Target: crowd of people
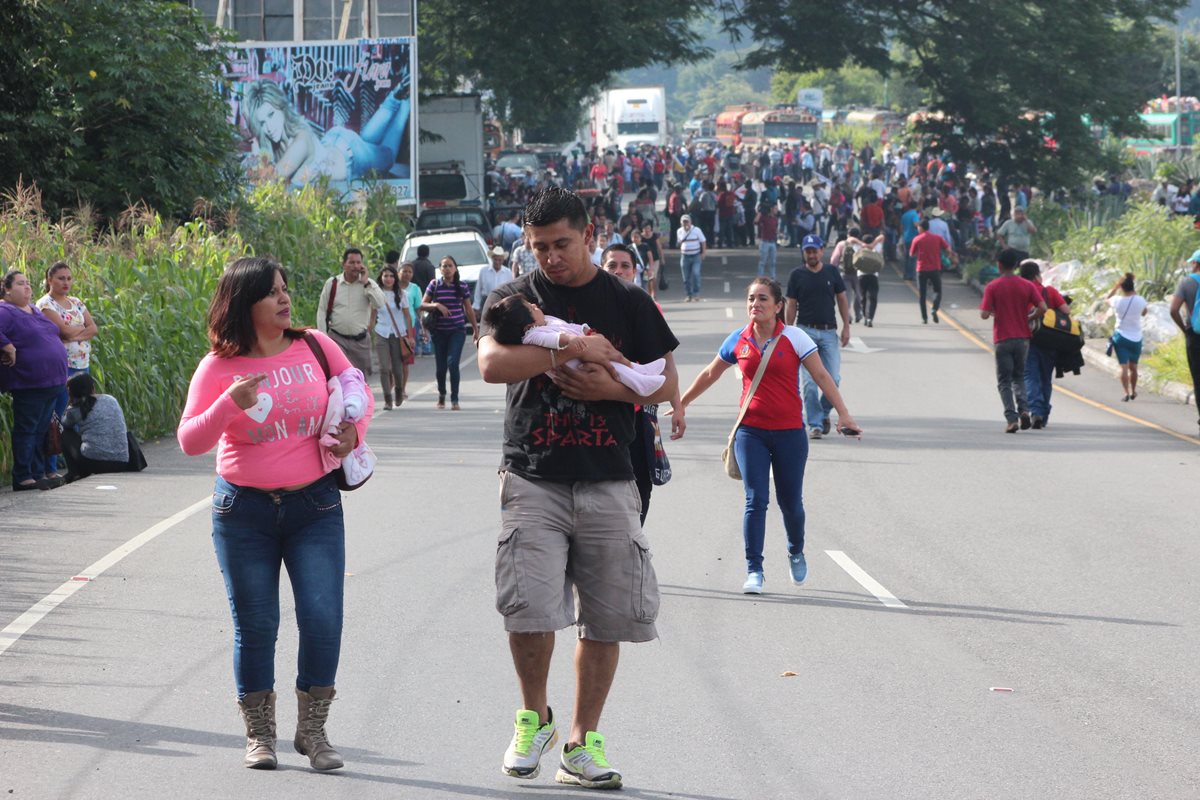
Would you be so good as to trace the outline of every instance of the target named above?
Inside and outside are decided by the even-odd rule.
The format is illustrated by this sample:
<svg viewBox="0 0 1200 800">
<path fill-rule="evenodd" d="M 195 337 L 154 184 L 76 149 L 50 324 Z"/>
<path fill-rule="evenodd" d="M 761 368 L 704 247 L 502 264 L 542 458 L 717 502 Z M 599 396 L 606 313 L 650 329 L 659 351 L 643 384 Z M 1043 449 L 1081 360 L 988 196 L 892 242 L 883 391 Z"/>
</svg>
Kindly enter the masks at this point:
<svg viewBox="0 0 1200 800">
<path fill-rule="evenodd" d="M 44 294 L 34 303 L 34 287 L 26 274 L 15 269 L 4 274 L 0 304 L 0 390 L 11 395 L 13 412 L 11 427 L 12 465 L 12 490 L 49 490 L 94 474 L 140 470 L 146 465 L 137 441 L 128 430 L 120 404 L 112 395 L 98 394 L 90 371 L 91 344 L 99 329 L 82 299 L 72 295 L 73 275 L 70 264 L 59 260 L 44 271 Z"/>
<path fill-rule="evenodd" d="M 1069 300 L 1045 284 L 1029 254 L 1028 188 L 999 200 L 986 176 L 959 173 L 946 154 L 852 153 L 844 145 L 744 151 L 663 151 L 563 164 L 569 183 L 590 182 L 595 192 L 580 196 L 551 178 L 530 186 L 517 240 L 500 243 L 472 292 L 448 255 L 434 267 L 427 247 L 410 263 L 391 252 L 373 279 L 357 247 L 344 250 L 340 271 L 322 284 L 315 332 L 294 326 L 286 270 L 272 258 L 242 257 L 223 273 L 208 314 L 209 352 L 196 367 L 178 429 L 179 444 L 189 456 L 217 450 L 212 537 L 233 620 L 234 680 L 245 733 L 244 766 L 269 770 L 278 766 L 275 677 L 281 568 L 286 566 L 296 602 L 299 649 L 294 685 L 298 718 L 293 746 L 321 772 L 345 765 L 327 730 L 341 652 L 345 550 L 342 490 L 356 488 L 371 475 L 366 436 L 375 407 L 366 382 L 377 365 L 386 411 L 404 403 L 409 368 L 427 342 L 435 355 L 438 408 L 460 409 L 460 360 L 469 327 L 484 382 L 507 385 L 500 475 L 500 518 L 495 557 L 495 603 L 504 623 L 521 697 L 501 771 L 516 779 L 532 780 L 561 737 L 547 688 L 556 631 L 574 626 L 578 689 L 558 759 L 557 782 L 589 788 L 619 788 L 624 777 L 609 761 L 599 721 L 615 677 L 621 643 L 654 640 L 660 596 L 645 526 L 653 488 L 669 479 L 657 409 L 669 403 L 670 439 L 686 435 L 688 406 L 736 366 L 742 389 L 724 466 L 743 485 L 744 594 L 761 594 L 767 585 L 766 512 L 772 474 L 786 533 L 787 576 L 795 586 L 806 582 L 804 481 L 810 442 L 830 435 L 863 436 L 840 390 L 841 355 L 854 322 L 875 325 L 881 267 L 891 259 L 918 283 L 921 321 L 939 323 L 941 276 L 978 231 L 995 231 L 1000 276 L 986 287 L 979 313 L 993 322 L 997 381 L 1008 433 L 1049 424 L 1053 357 L 1031 342 L 1029 320 L 1051 310 L 1069 314 Z M 98 326 L 71 289 L 69 266 L 55 263 L 46 273 L 46 295 L 35 306 L 26 276 L 8 272 L 0 312 L 0 385 L 14 396 L 14 490 L 61 485 L 43 440 L 58 403 L 64 403 L 63 437 L 69 477 L 129 467 L 135 459 L 118 402 L 96 391 L 87 359 Z M 683 391 L 674 356 L 679 343 L 653 293 L 665 276 L 666 250 L 678 250 L 685 302 L 701 299 L 701 264 L 709 246 L 760 244 L 759 273 L 746 288 L 744 319 Z M 1119 321 L 1113 339 L 1127 402 L 1135 399 L 1144 301 L 1128 274 L 1109 293 Z M 1187 335 L 1189 363 L 1200 373 L 1199 250 L 1172 304 L 1172 316 Z M 780 283 L 773 254 L 781 247 L 798 247 L 803 262 Z M 641 188 L 624 210 L 612 205 L 613 182 L 635 179 Z M 658 232 L 657 191 L 666 187 L 667 242 Z M 838 239 L 829 261 L 826 237 Z"/>
</svg>

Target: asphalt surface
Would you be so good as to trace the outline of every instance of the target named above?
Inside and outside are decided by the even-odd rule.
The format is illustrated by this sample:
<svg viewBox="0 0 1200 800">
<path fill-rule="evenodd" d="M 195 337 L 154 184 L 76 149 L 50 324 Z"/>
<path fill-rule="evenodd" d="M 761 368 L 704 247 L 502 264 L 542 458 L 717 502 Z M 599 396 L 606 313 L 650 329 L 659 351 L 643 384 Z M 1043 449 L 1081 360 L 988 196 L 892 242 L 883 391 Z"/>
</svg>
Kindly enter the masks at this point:
<svg viewBox="0 0 1200 800">
<path fill-rule="evenodd" d="M 788 584 L 782 524 L 776 508 L 769 510 L 765 595 L 742 596 L 741 486 L 725 477 L 718 458 L 736 413 L 737 383 L 730 374 L 689 409 L 686 437 L 667 444 L 675 478 L 655 491 L 647 527 L 663 592 L 659 642 L 627 647 L 602 724 L 611 761 L 626 775 L 625 797 L 712 800 L 763 798 L 1190 798 L 1200 796 L 1195 740 L 1200 724 L 1195 476 L 1200 459 L 1195 410 L 1145 394 L 1127 405 L 1114 378 L 1089 369 L 1060 383 L 1049 428 L 1006 436 L 990 355 L 969 334 L 991 341 L 972 289 L 947 281 L 944 323 L 921 325 L 911 288 L 885 273 L 876 328 L 855 327 L 856 346 L 843 357 L 843 391 L 866 437 L 813 442 L 806 477 L 808 584 Z M 345 497 L 348 550 L 344 646 L 329 734 L 348 762 L 341 772 L 317 775 L 291 749 L 295 631 L 288 589 L 277 660 L 282 765 L 274 772 L 244 770 L 232 678 L 229 612 L 209 536 L 213 457 L 188 459 L 170 440 L 148 446 L 148 472 L 96 477 L 55 491 L 0 496 L 0 678 L 0 796 L 19 798 L 559 798 L 585 792 L 555 785 L 551 755 L 537 780 L 521 783 L 499 773 L 519 697 L 492 591 L 503 387 L 483 385 L 467 346 L 461 412 L 435 411 L 431 358 L 415 367 L 407 404 L 374 420 L 369 437 L 381 464 L 368 486 Z M 675 266 L 664 312 L 682 342 L 676 358 L 688 383 L 744 317 L 742 292 L 756 265 L 750 251 L 714 251 L 705 262 L 704 303 L 683 304 Z M 549 695 L 564 733 L 574 694 L 569 630 L 560 634 Z M 88 568 L 142 533 L 158 531 L 122 559 Z M 77 589 L 30 626 L 46 597 Z M 800 262 L 790 250 L 781 255 L 781 274 Z"/>
</svg>

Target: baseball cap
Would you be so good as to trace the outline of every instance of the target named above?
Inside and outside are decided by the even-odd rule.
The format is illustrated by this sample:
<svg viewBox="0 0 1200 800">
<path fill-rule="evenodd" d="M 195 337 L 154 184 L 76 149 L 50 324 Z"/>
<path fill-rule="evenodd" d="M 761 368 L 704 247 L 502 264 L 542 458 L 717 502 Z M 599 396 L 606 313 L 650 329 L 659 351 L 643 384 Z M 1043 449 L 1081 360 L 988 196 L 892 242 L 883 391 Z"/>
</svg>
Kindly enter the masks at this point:
<svg viewBox="0 0 1200 800">
<path fill-rule="evenodd" d="M 802 241 L 802 250 L 809 249 L 814 249 L 823 250 L 824 244 L 820 236 L 815 234 L 809 234 L 804 237 Z"/>
<path fill-rule="evenodd" d="M 1189 257 L 1188 261 L 1194 263 L 1200 263 L 1200 249 L 1198 249 Z"/>
</svg>

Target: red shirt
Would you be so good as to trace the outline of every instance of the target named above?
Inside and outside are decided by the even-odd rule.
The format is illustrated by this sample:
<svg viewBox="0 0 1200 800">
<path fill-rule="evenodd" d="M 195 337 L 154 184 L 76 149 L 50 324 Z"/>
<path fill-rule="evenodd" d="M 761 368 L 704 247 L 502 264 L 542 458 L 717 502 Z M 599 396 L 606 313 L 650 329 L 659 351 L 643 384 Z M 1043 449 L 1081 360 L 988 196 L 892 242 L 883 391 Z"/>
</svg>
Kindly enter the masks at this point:
<svg viewBox="0 0 1200 800">
<path fill-rule="evenodd" d="M 860 212 L 860 220 L 864 228 L 873 229 L 877 229 L 882 228 L 884 220 L 884 213 L 881 200 L 879 202 L 867 204 Z"/>
<path fill-rule="evenodd" d="M 942 237 L 930 231 L 924 231 L 914 238 L 910 247 L 910 255 L 915 255 L 917 259 L 916 272 L 933 272 L 942 270 L 941 254 L 942 250 L 949 251 L 949 248 Z"/>
<path fill-rule="evenodd" d="M 803 428 L 802 405 L 799 389 L 799 370 L 803 359 L 816 351 L 817 347 L 807 333 L 797 327 L 787 326 L 781 321 L 777 323 L 774 337 L 780 338 L 772 353 L 770 362 L 741 423 L 749 426 L 772 430 Z M 731 333 L 719 349 L 719 357 L 727 363 L 736 365 L 741 373 L 743 385 L 739 405 L 743 402 L 761 362 L 762 352 L 753 340 L 752 324 Z"/>
<path fill-rule="evenodd" d="M 1009 339 L 1029 339 L 1031 335 L 1029 326 L 1028 314 L 1030 309 L 1038 305 L 1043 299 L 1037 285 L 1016 275 L 1002 275 L 986 285 L 980 306 L 981 310 L 992 312 L 994 319 L 994 344 Z"/>
</svg>

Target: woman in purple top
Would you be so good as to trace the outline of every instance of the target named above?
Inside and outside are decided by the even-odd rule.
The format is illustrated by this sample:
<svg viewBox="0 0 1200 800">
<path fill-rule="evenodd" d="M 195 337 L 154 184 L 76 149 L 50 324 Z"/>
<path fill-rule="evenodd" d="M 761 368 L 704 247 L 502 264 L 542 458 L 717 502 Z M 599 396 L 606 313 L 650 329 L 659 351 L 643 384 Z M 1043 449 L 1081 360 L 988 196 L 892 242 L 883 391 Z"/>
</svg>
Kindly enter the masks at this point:
<svg viewBox="0 0 1200 800">
<path fill-rule="evenodd" d="M 63 478 L 48 468 L 48 458 L 44 455 L 43 446 L 57 398 L 65 385 L 67 376 L 67 352 L 61 340 L 58 326 L 32 305 L 32 288 L 24 273 L 10 270 L 3 278 L 4 299 L 0 306 L 0 390 L 9 392 L 13 399 L 13 417 L 11 434 L 13 455 L 13 491 L 55 488 L 63 484 Z"/>
<path fill-rule="evenodd" d="M 471 291 L 467 284 L 461 281 L 456 260 L 450 256 L 444 256 L 439 263 L 442 277 L 429 283 L 420 310 L 425 311 L 437 311 L 440 315 L 431 333 L 435 353 L 436 373 L 438 388 L 438 409 L 444 409 L 446 396 L 446 374 L 449 369 L 452 410 L 459 410 L 459 389 L 460 381 L 459 362 L 465 341 L 464 320 L 469 321 L 473 331 L 473 340 L 478 341 L 479 330 L 471 299 Z"/>
</svg>

